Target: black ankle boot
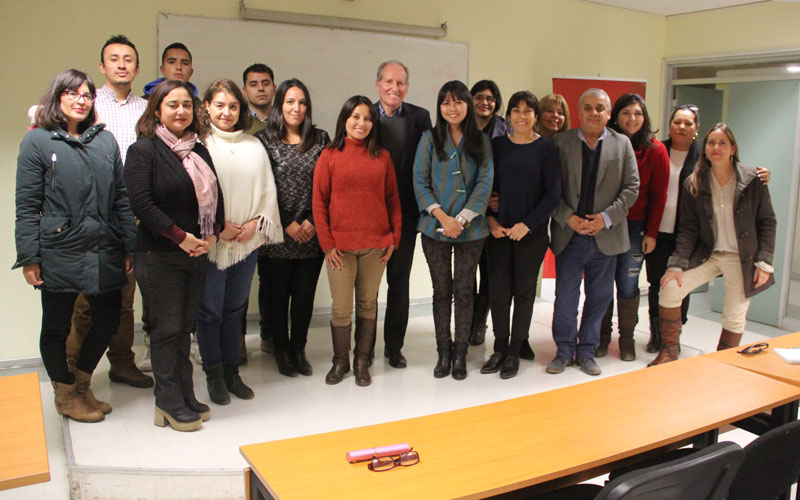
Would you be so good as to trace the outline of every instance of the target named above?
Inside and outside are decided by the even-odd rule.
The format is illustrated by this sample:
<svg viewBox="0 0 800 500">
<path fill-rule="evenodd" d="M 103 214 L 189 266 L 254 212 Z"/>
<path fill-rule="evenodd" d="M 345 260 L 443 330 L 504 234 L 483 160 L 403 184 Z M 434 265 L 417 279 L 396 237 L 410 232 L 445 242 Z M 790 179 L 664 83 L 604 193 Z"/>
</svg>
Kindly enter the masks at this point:
<svg viewBox="0 0 800 500">
<path fill-rule="evenodd" d="M 206 374 L 207 384 L 207 388 L 210 400 L 214 403 L 220 405 L 226 405 L 230 403 L 230 396 L 224 380 L 224 371 L 222 363 L 209 366 L 204 366 L 203 369 Z"/>
<path fill-rule="evenodd" d="M 451 370 L 451 363 L 452 345 L 450 341 L 437 341 L 438 360 L 434 370 L 434 377 L 441 378 L 448 376 Z"/>
<path fill-rule="evenodd" d="M 224 376 L 225 384 L 229 392 L 241 399 L 254 399 L 254 393 L 251 388 L 245 385 L 240 376 L 238 370 L 238 364 L 224 364 Z"/>
<path fill-rule="evenodd" d="M 467 374 L 466 357 L 468 344 L 465 343 L 458 342 L 454 344 L 452 370 L 452 377 L 457 380 L 462 380 L 466 378 Z"/>
</svg>

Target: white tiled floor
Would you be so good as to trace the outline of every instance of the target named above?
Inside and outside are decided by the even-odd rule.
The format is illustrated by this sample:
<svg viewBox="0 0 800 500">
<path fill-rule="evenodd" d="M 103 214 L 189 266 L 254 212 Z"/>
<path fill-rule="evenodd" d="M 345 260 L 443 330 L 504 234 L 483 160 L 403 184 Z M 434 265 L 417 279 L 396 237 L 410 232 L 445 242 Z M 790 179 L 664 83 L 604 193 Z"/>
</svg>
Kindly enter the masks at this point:
<svg viewBox="0 0 800 500">
<path fill-rule="evenodd" d="M 258 351 L 257 323 L 253 322 L 248 340 L 250 362 L 242 369 L 243 379 L 256 391 L 256 399 L 247 402 L 234 398 L 229 406 L 212 405 L 212 418 L 196 433 L 183 433 L 153 426 L 153 392 L 108 382 L 106 360 L 96 369 L 93 387 L 97 396 L 112 403 L 114 410 L 101 424 L 68 423 L 76 474 L 91 474 L 93 470 L 130 473 L 141 483 L 157 468 L 177 475 L 192 469 L 214 481 L 216 475 L 226 498 L 243 497 L 241 470 L 246 466 L 237 449 L 241 445 L 407 418 L 502 400 L 587 381 L 591 378 L 573 367 L 558 375 L 547 375 L 544 368 L 555 352 L 550 330 L 552 302 L 537 299 L 530 339 L 537 356 L 535 362 L 522 361 L 519 376 L 508 380 L 478 373 L 481 365 L 491 352 L 491 332 L 484 346 L 470 348 L 468 356 L 469 372 L 465 382 L 431 377 L 436 356 L 430 305 L 413 306 L 404 352 L 410 363 L 406 370 L 394 370 L 379 356 L 372 370 L 373 384 L 365 388 L 355 386 L 351 372 L 340 385 L 328 386 L 323 382 L 332 356 L 326 318 L 314 317 L 307 353 L 316 373 L 311 377 L 288 378 L 278 374 L 273 357 Z M 61 419 L 54 410 L 50 385 L 43 382 L 42 389 L 52 480 L 48 483 L 0 493 L 0 500 L 23 498 L 69 499 L 68 454 L 62 440 Z M 693 299 L 692 316 L 682 335 L 682 357 L 714 350 L 720 328 L 701 296 Z M 614 341 L 609 356 L 599 361 L 604 377 L 641 368 L 654 356 L 643 351 L 648 335 L 645 300 L 636 334 L 638 359 L 633 362 L 621 362 Z M 752 324 L 742 342 L 748 342 L 789 332 Z M 208 401 L 203 373 L 197 365 L 194 378 L 196 394 L 201 401 Z M 737 429 L 723 437 L 745 444 L 754 437 Z M 149 493 L 146 487 L 138 492 L 141 498 L 168 498 L 167 492 Z M 89 498 L 88 492 L 98 490 L 89 488 L 74 493 L 74 498 Z M 376 353 L 383 353 L 380 339 Z M 109 488 L 108 495 L 95 498 L 113 498 Z M 191 494 L 192 498 L 203 498 L 202 494 Z"/>
</svg>

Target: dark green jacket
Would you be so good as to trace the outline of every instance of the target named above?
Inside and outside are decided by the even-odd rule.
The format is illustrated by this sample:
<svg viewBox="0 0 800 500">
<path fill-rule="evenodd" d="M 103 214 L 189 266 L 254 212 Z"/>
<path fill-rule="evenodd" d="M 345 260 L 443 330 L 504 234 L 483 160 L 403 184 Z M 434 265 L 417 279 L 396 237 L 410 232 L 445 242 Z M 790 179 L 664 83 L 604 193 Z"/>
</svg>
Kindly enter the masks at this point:
<svg viewBox="0 0 800 500">
<path fill-rule="evenodd" d="M 124 269 L 124 257 L 133 257 L 136 234 L 135 220 L 129 202 L 117 143 L 112 134 L 103 130 L 104 125 L 99 124 L 89 128 L 77 139 L 60 130 L 50 131 L 40 128 L 30 131 L 22 140 L 18 161 L 16 185 L 16 238 L 17 260 L 13 268 L 39 262 L 41 267 L 42 289 L 56 293 L 77 292 L 92 294 L 105 293 L 122 288 L 127 282 Z"/>
</svg>

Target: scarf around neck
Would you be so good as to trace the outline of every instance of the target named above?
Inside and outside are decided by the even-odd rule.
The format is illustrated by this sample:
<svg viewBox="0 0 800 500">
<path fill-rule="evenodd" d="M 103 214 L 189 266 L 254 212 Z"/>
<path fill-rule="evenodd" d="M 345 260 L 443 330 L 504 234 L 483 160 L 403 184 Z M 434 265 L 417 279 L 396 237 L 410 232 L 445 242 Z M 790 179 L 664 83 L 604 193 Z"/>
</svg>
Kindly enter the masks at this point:
<svg viewBox="0 0 800 500">
<path fill-rule="evenodd" d="M 198 223 L 201 229 L 201 239 L 213 234 L 218 200 L 217 177 L 202 157 L 193 151 L 197 139 L 194 133 L 187 130 L 180 139 L 163 124 L 157 124 L 155 131 L 156 136 L 164 142 L 181 161 L 183 166 L 193 183 L 199 209 Z"/>
</svg>

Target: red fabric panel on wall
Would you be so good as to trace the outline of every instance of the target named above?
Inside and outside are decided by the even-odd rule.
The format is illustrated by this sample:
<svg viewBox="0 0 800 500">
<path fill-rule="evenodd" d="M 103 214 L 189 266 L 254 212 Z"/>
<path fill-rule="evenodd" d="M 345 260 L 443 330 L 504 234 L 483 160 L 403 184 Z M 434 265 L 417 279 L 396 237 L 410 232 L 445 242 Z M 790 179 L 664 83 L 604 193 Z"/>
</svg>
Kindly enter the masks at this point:
<svg viewBox="0 0 800 500">
<path fill-rule="evenodd" d="M 571 116 L 570 128 L 578 127 L 579 123 L 578 116 L 578 100 L 581 94 L 586 90 L 590 88 L 601 88 L 607 92 L 611 100 L 612 105 L 621 96 L 627 93 L 632 93 L 639 94 L 642 98 L 646 100 L 646 82 L 642 81 L 627 81 L 595 79 L 571 78 L 559 78 L 553 77 L 553 92 L 564 96 L 568 104 Z"/>
</svg>

